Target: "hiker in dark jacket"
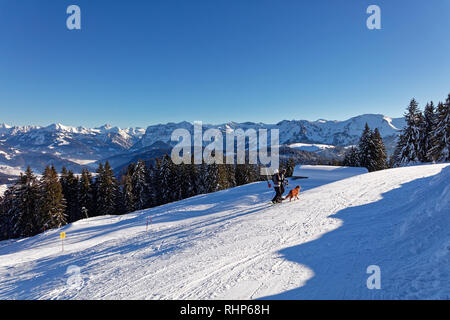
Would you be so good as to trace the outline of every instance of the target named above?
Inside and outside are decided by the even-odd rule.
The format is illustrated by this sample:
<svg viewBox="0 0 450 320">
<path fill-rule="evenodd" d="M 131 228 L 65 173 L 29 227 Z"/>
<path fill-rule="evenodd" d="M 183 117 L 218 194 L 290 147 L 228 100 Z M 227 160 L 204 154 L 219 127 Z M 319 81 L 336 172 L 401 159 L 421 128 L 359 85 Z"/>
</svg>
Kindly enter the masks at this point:
<svg viewBox="0 0 450 320">
<path fill-rule="evenodd" d="M 274 184 L 274 189 L 276 193 L 275 197 L 272 199 L 272 203 L 281 203 L 282 201 L 282 196 L 284 192 L 285 176 L 286 170 L 284 169 L 280 171 L 279 173 L 277 169 L 274 174 L 272 180 Z"/>
</svg>

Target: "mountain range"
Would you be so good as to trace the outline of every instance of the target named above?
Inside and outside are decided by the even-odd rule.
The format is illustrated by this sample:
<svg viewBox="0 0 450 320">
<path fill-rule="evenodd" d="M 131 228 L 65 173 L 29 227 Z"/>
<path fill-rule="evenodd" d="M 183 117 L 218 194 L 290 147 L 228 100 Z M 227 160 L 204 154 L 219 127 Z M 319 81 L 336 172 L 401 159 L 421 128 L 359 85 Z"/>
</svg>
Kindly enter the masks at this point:
<svg viewBox="0 0 450 320">
<path fill-rule="evenodd" d="M 128 128 L 124 129 L 107 125 L 96 128 L 72 127 L 59 124 L 53 124 L 45 127 L 35 126 L 11 126 L 4 124 L 0 124 L 0 179 L 24 169 L 29 164 L 34 171 L 41 172 L 47 164 L 54 164 L 59 171 L 63 166 L 76 172 L 80 172 L 82 168 L 88 167 L 95 168 L 98 162 L 109 160 L 113 168 L 119 169 L 131 162 L 136 161 L 140 158 L 145 160 L 154 158 L 170 151 L 175 143 L 170 140 L 172 132 L 176 129 L 183 128 L 193 134 L 193 124 L 189 122 L 152 125 L 145 128 Z M 214 128 L 219 130 L 224 134 L 234 129 L 279 129 L 280 145 L 280 155 L 295 154 L 297 158 L 306 162 L 316 161 L 322 158 L 341 158 L 346 147 L 357 143 L 366 123 L 373 129 L 378 128 L 386 144 L 388 153 L 392 152 L 396 137 L 405 124 L 404 118 L 391 118 L 378 114 L 365 114 L 342 121 L 332 121 L 320 119 L 316 121 L 300 120 L 285 120 L 275 124 L 271 124 L 248 122 L 241 123 L 231 122 L 217 125 L 203 124 L 203 130 Z"/>
</svg>

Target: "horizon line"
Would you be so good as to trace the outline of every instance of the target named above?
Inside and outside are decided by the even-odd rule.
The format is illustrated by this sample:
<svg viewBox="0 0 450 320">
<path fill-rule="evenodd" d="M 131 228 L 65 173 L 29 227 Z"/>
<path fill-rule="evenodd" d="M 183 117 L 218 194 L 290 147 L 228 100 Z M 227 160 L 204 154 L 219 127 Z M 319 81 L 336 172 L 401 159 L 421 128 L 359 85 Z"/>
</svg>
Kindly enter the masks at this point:
<svg viewBox="0 0 450 320">
<path fill-rule="evenodd" d="M 189 123 L 192 124 L 197 121 L 201 121 L 202 120 L 187 121 L 189 120 L 184 120 L 176 122 L 170 121 L 164 123 L 162 122 L 153 124 L 149 124 L 144 127 L 142 126 L 127 126 L 123 127 L 106 123 L 96 126 L 72 125 L 66 125 L 59 122 L 53 122 L 46 125 L 22 124 L 16 124 L 12 125 L 8 123 L 4 122 L 0 123 L 0 127 L 7 126 L 8 128 L 27 127 L 32 127 L 35 129 L 40 129 L 47 128 L 53 125 L 57 125 L 70 128 L 79 129 L 77 128 L 88 129 L 100 129 L 104 127 L 117 128 L 122 130 L 129 129 L 145 129 L 149 127 L 173 124 Z M 207 125 L 214 126 L 223 125 L 232 123 L 241 124 L 250 123 L 255 124 L 276 125 L 282 122 L 287 121 L 300 121 L 317 122 L 321 121 L 334 122 L 344 122 L 349 120 L 355 118 L 368 115 L 383 116 L 392 119 L 397 119 L 404 118 L 404 116 L 398 117 L 394 117 L 388 116 L 384 114 L 378 113 L 365 113 L 353 116 L 352 116 L 343 120 L 332 120 L 321 118 L 315 120 L 301 119 L 283 119 L 275 123 L 270 123 L 259 121 L 242 121 L 240 122 L 231 120 L 231 121 L 222 122 L 218 123 L 203 123 L 203 125 Z"/>
</svg>

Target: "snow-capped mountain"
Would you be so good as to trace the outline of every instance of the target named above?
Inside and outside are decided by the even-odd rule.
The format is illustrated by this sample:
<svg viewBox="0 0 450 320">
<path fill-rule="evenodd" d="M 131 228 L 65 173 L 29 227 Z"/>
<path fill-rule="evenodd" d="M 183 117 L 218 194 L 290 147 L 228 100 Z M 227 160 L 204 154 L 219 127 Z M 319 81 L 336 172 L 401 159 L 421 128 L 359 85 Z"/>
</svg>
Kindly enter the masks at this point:
<svg viewBox="0 0 450 320">
<path fill-rule="evenodd" d="M 89 129 L 82 127 L 71 127 L 60 124 L 52 124 L 46 127 L 36 127 L 32 126 L 24 127 L 10 127 L 6 125 L 0 133 L 4 142 L 15 147 L 25 147 L 40 150 L 46 148 L 51 150 L 66 146 L 81 147 L 77 144 L 83 144 L 94 151 L 98 148 L 103 147 L 103 143 L 112 153 L 117 149 L 128 149 L 139 140 L 140 137 L 144 134 L 144 130 L 140 128 L 134 128 L 122 129 L 108 125 L 97 128 Z"/>
<path fill-rule="evenodd" d="M 279 129 L 280 144 L 303 143 L 315 143 L 342 146 L 351 145 L 357 143 L 366 123 L 373 129 L 378 128 L 382 137 L 385 138 L 397 135 L 403 127 L 405 123 L 403 118 L 392 119 L 383 115 L 375 114 L 366 114 L 343 121 L 335 121 L 319 120 L 315 121 L 301 120 L 285 120 L 275 124 L 254 123 L 252 122 L 239 123 L 233 122 L 217 125 L 203 125 L 204 130 L 212 128 L 218 129 L 224 134 L 230 130 L 241 129 L 245 130 L 250 129 Z M 161 124 L 148 127 L 141 140 L 132 148 L 135 149 L 150 146 L 158 141 L 170 143 L 170 135 L 172 131 L 178 128 L 187 129 L 193 136 L 193 124 L 188 122 Z"/>
<path fill-rule="evenodd" d="M 94 165 L 97 161 L 109 160 L 113 163 L 113 167 L 119 167 L 140 158 L 145 159 L 167 152 L 175 143 L 171 141 L 171 134 L 176 129 L 187 129 L 193 136 L 193 123 L 187 122 L 152 125 L 146 128 L 129 128 L 123 129 L 106 125 L 96 128 L 75 127 L 53 124 L 45 127 L 33 126 L 10 126 L 6 124 L 0 124 L 0 164 L 16 168 L 20 167 L 24 168 L 29 164 L 35 171 L 42 171 L 47 164 L 53 164 L 59 169 L 63 166 L 78 172 L 85 166 Z M 248 122 L 243 123 L 231 122 L 217 125 L 203 124 L 203 131 L 211 128 L 218 129 L 224 134 L 236 129 L 279 129 L 280 144 L 308 152 L 315 151 L 295 147 L 297 143 L 329 145 L 325 153 L 320 147 L 316 152 L 330 158 L 334 155 L 341 156 L 345 147 L 357 143 L 366 123 L 373 129 L 378 128 L 387 146 L 388 151 L 391 151 L 397 135 L 404 125 L 404 118 L 393 119 L 380 114 L 366 114 L 343 121 L 335 121 L 319 120 L 315 121 L 299 120 L 285 120 L 275 124 L 271 124 Z"/>
<path fill-rule="evenodd" d="M 126 151 L 138 141 L 146 130 L 139 128 L 133 128 L 123 129 L 107 125 L 97 128 L 90 129 L 82 127 L 71 127 L 58 124 L 53 124 L 46 127 L 29 126 L 23 127 L 13 127 L 6 125 L 0 125 L 0 163 L 16 166 L 28 165 L 39 170 L 48 163 L 54 163 L 58 167 L 64 165 L 78 171 L 82 165 L 94 162 L 103 158 L 115 155 Z M 24 159 L 31 154 L 33 155 L 34 159 Z"/>
</svg>

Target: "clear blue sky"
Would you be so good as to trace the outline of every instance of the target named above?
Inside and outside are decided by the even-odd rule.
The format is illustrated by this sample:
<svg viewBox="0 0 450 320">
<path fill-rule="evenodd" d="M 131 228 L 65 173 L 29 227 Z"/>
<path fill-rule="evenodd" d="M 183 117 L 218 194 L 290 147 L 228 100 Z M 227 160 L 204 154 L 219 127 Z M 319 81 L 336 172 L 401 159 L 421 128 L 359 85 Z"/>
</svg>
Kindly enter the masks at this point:
<svg viewBox="0 0 450 320">
<path fill-rule="evenodd" d="M 45 125 L 57 122 L 69 125 L 97 126 L 106 123 L 121 126 L 144 126 L 157 123 L 200 120 L 204 122 L 219 123 L 230 121 L 260 121 L 274 123 L 284 119 L 343 119 L 363 113 L 381 113 L 394 117 L 401 116 L 410 99 L 414 96 L 423 107 L 427 100 L 443 100 L 450 91 L 450 0 L 421 1 L 297 0 L 151 0 L 147 1 L 101 0 L 0 0 L 0 123 Z M 82 31 L 69 31 L 66 27 L 66 8 L 71 4 L 79 5 L 82 12 Z M 381 6 L 382 30 L 371 31 L 366 28 L 366 9 L 371 3 Z"/>
</svg>

